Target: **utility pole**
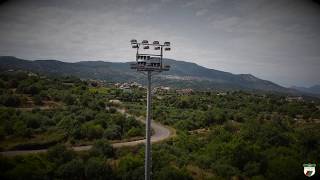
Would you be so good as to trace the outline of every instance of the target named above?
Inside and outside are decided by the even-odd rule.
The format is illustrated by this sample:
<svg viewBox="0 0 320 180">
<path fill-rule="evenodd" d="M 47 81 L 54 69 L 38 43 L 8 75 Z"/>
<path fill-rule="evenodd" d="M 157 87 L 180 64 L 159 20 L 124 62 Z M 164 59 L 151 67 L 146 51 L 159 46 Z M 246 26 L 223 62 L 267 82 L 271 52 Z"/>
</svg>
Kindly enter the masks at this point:
<svg viewBox="0 0 320 180">
<path fill-rule="evenodd" d="M 163 50 L 167 51 L 171 51 L 170 42 L 164 42 L 164 44 L 160 44 L 159 41 L 155 41 L 150 45 L 147 40 L 143 40 L 140 44 L 134 38 L 131 42 L 132 48 L 137 48 L 136 55 L 136 62 L 131 64 L 131 69 L 135 69 L 139 72 L 143 73 L 147 72 L 147 101 L 146 124 L 146 132 L 145 155 L 145 180 L 151 180 L 151 164 L 152 166 L 151 155 L 151 106 L 152 102 L 151 85 L 151 81 L 152 73 L 159 73 L 163 71 L 169 71 L 170 67 L 169 65 L 163 65 Z M 139 54 L 139 48 L 142 47 L 147 50 L 150 49 L 150 46 L 154 47 L 154 51 L 160 50 L 160 54 Z"/>
<path fill-rule="evenodd" d="M 147 74 L 148 78 L 147 87 L 147 103 L 146 128 L 146 137 L 145 156 L 145 180 L 150 180 L 151 174 L 151 164 L 152 166 L 151 157 L 151 126 L 151 106 L 152 102 L 151 85 L 151 71 L 148 71 Z"/>
</svg>

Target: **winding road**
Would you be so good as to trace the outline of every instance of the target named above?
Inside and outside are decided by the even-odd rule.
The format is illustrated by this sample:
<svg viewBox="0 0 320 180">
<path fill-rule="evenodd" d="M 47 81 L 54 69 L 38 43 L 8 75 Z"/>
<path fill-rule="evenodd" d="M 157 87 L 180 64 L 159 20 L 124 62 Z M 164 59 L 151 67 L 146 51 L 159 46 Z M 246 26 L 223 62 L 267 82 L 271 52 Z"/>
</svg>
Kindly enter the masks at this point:
<svg viewBox="0 0 320 180">
<path fill-rule="evenodd" d="M 151 138 L 151 142 L 154 143 L 162 141 L 167 139 L 175 135 L 175 132 L 167 127 L 159 123 L 152 121 L 151 126 L 154 132 Z M 41 149 L 39 150 L 24 150 L 6 151 L 0 152 L 1 155 L 8 156 L 24 155 L 28 154 L 43 153 L 47 151 L 49 149 Z M 145 139 L 140 139 L 142 140 L 139 140 L 124 142 L 113 143 L 112 146 L 115 148 L 119 148 L 129 146 L 135 146 L 139 144 L 145 143 Z M 84 151 L 88 150 L 92 148 L 92 145 L 88 145 L 84 146 L 76 146 L 71 148 L 75 151 Z M 117 109 L 117 111 L 128 116 L 133 116 L 129 114 L 124 110 L 124 109 Z M 136 117 L 137 120 L 143 123 L 145 123 L 145 121 L 143 117 Z"/>
</svg>

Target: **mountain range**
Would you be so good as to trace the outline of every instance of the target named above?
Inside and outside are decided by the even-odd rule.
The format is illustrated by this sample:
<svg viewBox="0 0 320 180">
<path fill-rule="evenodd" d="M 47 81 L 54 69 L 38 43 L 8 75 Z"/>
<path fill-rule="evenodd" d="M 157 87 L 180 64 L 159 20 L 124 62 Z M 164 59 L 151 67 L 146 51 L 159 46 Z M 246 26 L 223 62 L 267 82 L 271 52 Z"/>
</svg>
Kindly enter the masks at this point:
<svg viewBox="0 0 320 180">
<path fill-rule="evenodd" d="M 297 93 L 298 91 L 278 85 L 270 81 L 260 79 L 250 74 L 234 74 L 200 66 L 194 63 L 169 59 L 165 59 L 164 63 L 171 66 L 170 71 L 164 72 L 155 76 L 153 80 L 155 84 L 159 84 L 179 88 L 209 89 L 220 90 L 254 90 L 269 91 L 287 93 Z M 135 81 L 145 84 L 144 74 L 138 73 L 134 70 L 130 69 L 130 62 L 126 62 L 122 63 L 118 62 L 92 61 L 84 61 L 72 63 L 64 62 L 56 60 L 25 60 L 10 56 L 0 56 L 0 71 L 13 70 L 23 70 L 52 75 L 73 75 L 85 79 L 94 79 L 105 80 L 109 82 L 124 82 Z"/>
<path fill-rule="evenodd" d="M 295 89 L 299 91 L 307 93 L 316 94 L 320 95 L 320 85 L 316 85 L 309 87 L 305 87 L 293 86 L 290 88 Z"/>
</svg>

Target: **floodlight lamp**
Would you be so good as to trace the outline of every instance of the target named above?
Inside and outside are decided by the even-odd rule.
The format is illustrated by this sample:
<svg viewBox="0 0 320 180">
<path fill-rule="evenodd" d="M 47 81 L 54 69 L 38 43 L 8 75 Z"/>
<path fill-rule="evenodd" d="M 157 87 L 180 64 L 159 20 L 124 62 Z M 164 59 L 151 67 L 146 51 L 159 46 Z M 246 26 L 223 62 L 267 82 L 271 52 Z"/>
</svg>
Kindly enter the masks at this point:
<svg viewBox="0 0 320 180">
<path fill-rule="evenodd" d="M 131 42 L 131 44 L 137 44 L 137 40 L 136 39 L 132 39 Z"/>
</svg>

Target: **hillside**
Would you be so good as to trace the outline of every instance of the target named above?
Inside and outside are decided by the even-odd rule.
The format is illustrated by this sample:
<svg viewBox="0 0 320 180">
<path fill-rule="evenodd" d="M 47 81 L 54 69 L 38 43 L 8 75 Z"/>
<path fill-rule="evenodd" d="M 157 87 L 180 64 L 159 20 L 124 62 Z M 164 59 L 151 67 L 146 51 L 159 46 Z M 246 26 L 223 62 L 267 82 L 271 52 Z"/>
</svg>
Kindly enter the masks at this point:
<svg viewBox="0 0 320 180">
<path fill-rule="evenodd" d="M 302 87 L 294 86 L 290 88 L 295 89 L 299 91 L 308 93 L 312 94 L 316 94 L 320 95 L 320 85 L 313 85 L 315 86 L 307 87 Z"/>
<path fill-rule="evenodd" d="M 165 63 L 170 65 L 171 67 L 170 71 L 158 75 L 155 79 L 156 84 L 161 82 L 162 85 L 185 88 L 206 89 L 231 90 L 254 90 L 273 91 L 290 93 L 295 91 L 280 86 L 272 82 L 260 79 L 250 74 L 234 74 L 207 68 L 198 65 L 194 63 L 166 59 Z M 55 60 L 35 60 L 33 61 L 20 59 L 9 56 L 2 56 L 0 59 L 0 70 L 3 71 L 12 69 L 15 70 L 24 70 L 55 75 L 73 75 L 78 77 L 87 79 L 87 78 L 104 80 L 116 82 L 136 81 L 144 83 L 145 78 L 140 74 L 130 69 L 129 62 L 121 63 L 98 61 L 85 61 L 73 63 L 68 63 Z"/>
</svg>

